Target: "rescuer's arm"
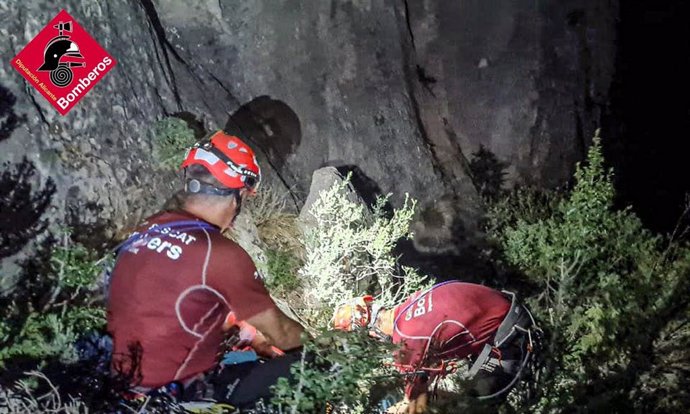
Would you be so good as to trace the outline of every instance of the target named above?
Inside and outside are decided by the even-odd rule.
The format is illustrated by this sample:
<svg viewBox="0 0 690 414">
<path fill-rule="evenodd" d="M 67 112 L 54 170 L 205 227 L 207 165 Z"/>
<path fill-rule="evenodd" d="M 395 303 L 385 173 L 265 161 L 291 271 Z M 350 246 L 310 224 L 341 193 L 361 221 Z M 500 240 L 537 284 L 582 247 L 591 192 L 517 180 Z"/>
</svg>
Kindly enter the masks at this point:
<svg viewBox="0 0 690 414">
<path fill-rule="evenodd" d="M 237 320 L 246 322 L 260 331 L 266 338 L 269 343 L 285 351 L 301 347 L 301 335 L 304 329 L 300 324 L 286 316 L 277 306 L 272 299 L 263 282 L 262 276 L 247 253 L 235 243 L 229 240 L 217 239 L 215 245 L 218 250 L 218 254 L 213 256 L 209 268 L 209 284 L 216 288 L 227 300 L 232 312 L 236 315 Z"/>
<path fill-rule="evenodd" d="M 301 336 L 305 329 L 300 324 L 286 316 L 282 311 L 276 307 L 272 307 L 250 317 L 246 321 L 255 327 L 264 334 L 269 343 L 274 345 L 284 351 L 292 350 L 301 346 Z"/>
</svg>

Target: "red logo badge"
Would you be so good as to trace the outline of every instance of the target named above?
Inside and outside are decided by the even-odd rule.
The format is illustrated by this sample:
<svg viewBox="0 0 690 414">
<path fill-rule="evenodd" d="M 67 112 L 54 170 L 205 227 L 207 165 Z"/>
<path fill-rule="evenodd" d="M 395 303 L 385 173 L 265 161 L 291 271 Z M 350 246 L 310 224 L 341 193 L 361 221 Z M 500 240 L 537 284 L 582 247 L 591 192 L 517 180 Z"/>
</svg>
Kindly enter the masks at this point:
<svg viewBox="0 0 690 414">
<path fill-rule="evenodd" d="M 12 66 L 32 85 L 63 115 L 70 111 L 75 104 L 85 96 L 92 87 L 102 79 L 105 74 L 115 66 L 116 61 L 63 9 L 52 21 L 48 23 L 12 61 Z"/>
</svg>

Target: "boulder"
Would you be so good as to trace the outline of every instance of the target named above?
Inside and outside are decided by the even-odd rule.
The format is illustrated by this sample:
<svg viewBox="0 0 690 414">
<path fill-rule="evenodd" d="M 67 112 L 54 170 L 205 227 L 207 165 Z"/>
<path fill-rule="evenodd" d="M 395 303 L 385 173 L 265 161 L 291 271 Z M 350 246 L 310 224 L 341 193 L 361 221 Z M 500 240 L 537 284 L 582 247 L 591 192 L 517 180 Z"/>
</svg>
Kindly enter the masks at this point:
<svg viewBox="0 0 690 414">
<path fill-rule="evenodd" d="M 357 193 L 351 182 L 344 186 L 343 185 L 345 179 L 335 167 L 323 167 L 313 172 L 310 189 L 307 197 L 301 210 L 298 218 L 301 225 L 304 229 L 315 226 L 315 218 L 311 211 L 314 205 L 321 196 L 322 192 L 331 190 L 335 186 L 343 186 L 341 191 L 345 194 L 347 200 L 356 205 L 361 205 L 366 206 L 363 199 Z"/>
<path fill-rule="evenodd" d="M 236 219 L 230 232 L 230 238 L 239 244 L 249 255 L 253 260 L 259 270 L 264 274 L 266 270 L 265 268 L 266 262 L 265 245 L 260 239 L 258 230 L 252 217 L 251 213 L 243 210 Z"/>
</svg>

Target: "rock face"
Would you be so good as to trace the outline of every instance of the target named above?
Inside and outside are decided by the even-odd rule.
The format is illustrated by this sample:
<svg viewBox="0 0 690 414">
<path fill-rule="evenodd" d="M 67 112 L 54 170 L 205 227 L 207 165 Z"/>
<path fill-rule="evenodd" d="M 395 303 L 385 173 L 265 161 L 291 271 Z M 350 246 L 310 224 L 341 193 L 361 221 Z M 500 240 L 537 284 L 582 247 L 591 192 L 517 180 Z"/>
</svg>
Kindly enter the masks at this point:
<svg viewBox="0 0 690 414">
<path fill-rule="evenodd" d="M 151 155 L 152 122 L 170 114 L 196 118 L 207 129 L 225 126 L 242 134 L 257 148 L 270 180 L 292 189 L 297 209 L 306 198 L 313 170 L 325 165 L 357 170 L 381 193 L 393 192 L 392 204 L 397 205 L 408 191 L 428 213 L 419 217 L 447 217 L 467 240 L 477 231 L 476 218 L 480 212 L 475 181 L 481 178 L 470 173 L 470 157 L 483 146 L 507 164 L 507 184 L 526 182 L 544 186 L 559 185 L 570 175 L 574 162 L 580 158 L 606 104 L 613 65 L 617 1 L 572 0 L 558 2 L 389 0 L 311 1 L 124 1 L 97 2 L 70 0 L 61 3 L 119 63 L 66 117 L 60 117 L 9 65 L 9 61 L 59 10 L 50 2 L 24 2 L 10 0 L 0 5 L 0 36 L 8 40 L 0 44 L 0 98 L 0 161 L 18 164 L 24 157 L 37 171 L 31 178 L 33 191 L 44 191 L 50 178 L 55 186 L 43 215 L 33 219 L 37 229 L 20 251 L 30 251 L 44 224 L 53 229 L 58 224 L 100 226 L 106 237 L 156 209 L 173 189 L 174 175 L 155 172 Z M 429 252 L 446 242 L 439 238 L 419 237 L 417 248 Z M 449 234 L 449 244 L 459 236 L 444 230 L 436 235 Z M 12 223 L 12 217 L 5 216 L 0 223 Z"/>
<path fill-rule="evenodd" d="M 432 1 L 408 2 L 409 32 L 412 45 L 411 54 L 417 70 L 416 95 L 427 136 L 439 147 L 467 155 L 484 146 L 508 164 L 508 181 L 527 182 L 543 186 L 557 186 L 570 176 L 574 162 L 582 158 L 608 101 L 608 92 L 613 73 L 615 25 L 618 9 L 614 2 L 579 1 L 541 2 L 490 0 L 481 2 L 461 1 L 452 2 Z"/>
<path fill-rule="evenodd" d="M 18 272 L 17 264 L 34 253 L 47 234 L 43 229 L 54 231 L 60 227 L 76 227 L 76 237 L 94 245 L 111 237 L 119 229 L 135 223 L 160 205 L 171 191 L 172 176 L 154 172 L 151 156 L 151 133 L 153 122 L 174 105 L 174 95 L 168 91 L 166 75 L 157 63 L 156 43 L 147 40 L 151 37 L 144 10 L 125 2 L 108 2 L 66 1 L 61 4 L 96 40 L 118 60 L 118 66 L 109 74 L 65 117 L 60 116 L 10 65 L 10 59 L 17 54 L 61 8 L 49 1 L 25 2 L 11 1 L 0 4 L 0 35 L 4 40 L 0 45 L 0 88 L 3 92 L 3 112 L 8 123 L 0 139 L 0 160 L 5 171 L 36 170 L 31 174 L 9 174 L 2 177 L 2 237 L 1 244 L 11 244 L 14 254 L 3 256 L 1 272 L 4 277 Z M 16 205 L 19 199 L 35 198 L 40 194 L 48 200 L 38 217 L 27 217 L 26 211 L 8 210 L 8 206 Z M 19 240 L 8 236 L 25 232 L 28 227 L 31 231 Z"/>
</svg>

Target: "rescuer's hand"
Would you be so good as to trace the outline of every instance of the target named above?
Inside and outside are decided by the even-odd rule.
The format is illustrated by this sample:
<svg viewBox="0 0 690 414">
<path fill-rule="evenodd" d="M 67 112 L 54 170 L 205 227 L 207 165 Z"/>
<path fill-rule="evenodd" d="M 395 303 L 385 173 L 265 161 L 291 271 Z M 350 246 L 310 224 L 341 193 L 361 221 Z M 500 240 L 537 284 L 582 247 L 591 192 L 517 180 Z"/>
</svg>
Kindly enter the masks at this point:
<svg viewBox="0 0 690 414">
<path fill-rule="evenodd" d="M 386 414 L 407 414 L 408 405 L 409 401 L 406 399 L 403 401 L 401 401 L 392 406 L 386 410 Z"/>
<path fill-rule="evenodd" d="M 391 407 L 387 410 L 387 414 L 421 414 L 426 413 L 427 407 L 427 393 L 422 393 L 416 398 L 411 400 L 407 398 Z"/>
<path fill-rule="evenodd" d="M 259 331 L 257 331 L 254 339 L 251 343 L 251 347 L 255 350 L 257 354 L 266 358 L 272 358 L 284 355 L 282 351 L 276 347 L 270 344 L 264 335 Z"/>
<path fill-rule="evenodd" d="M 410 400 L 408 407 L 408 414 L 421 414 L 426 412 L 427 408 L 427 393 L 421 393 L 416 399 Z"/>
</svg>

